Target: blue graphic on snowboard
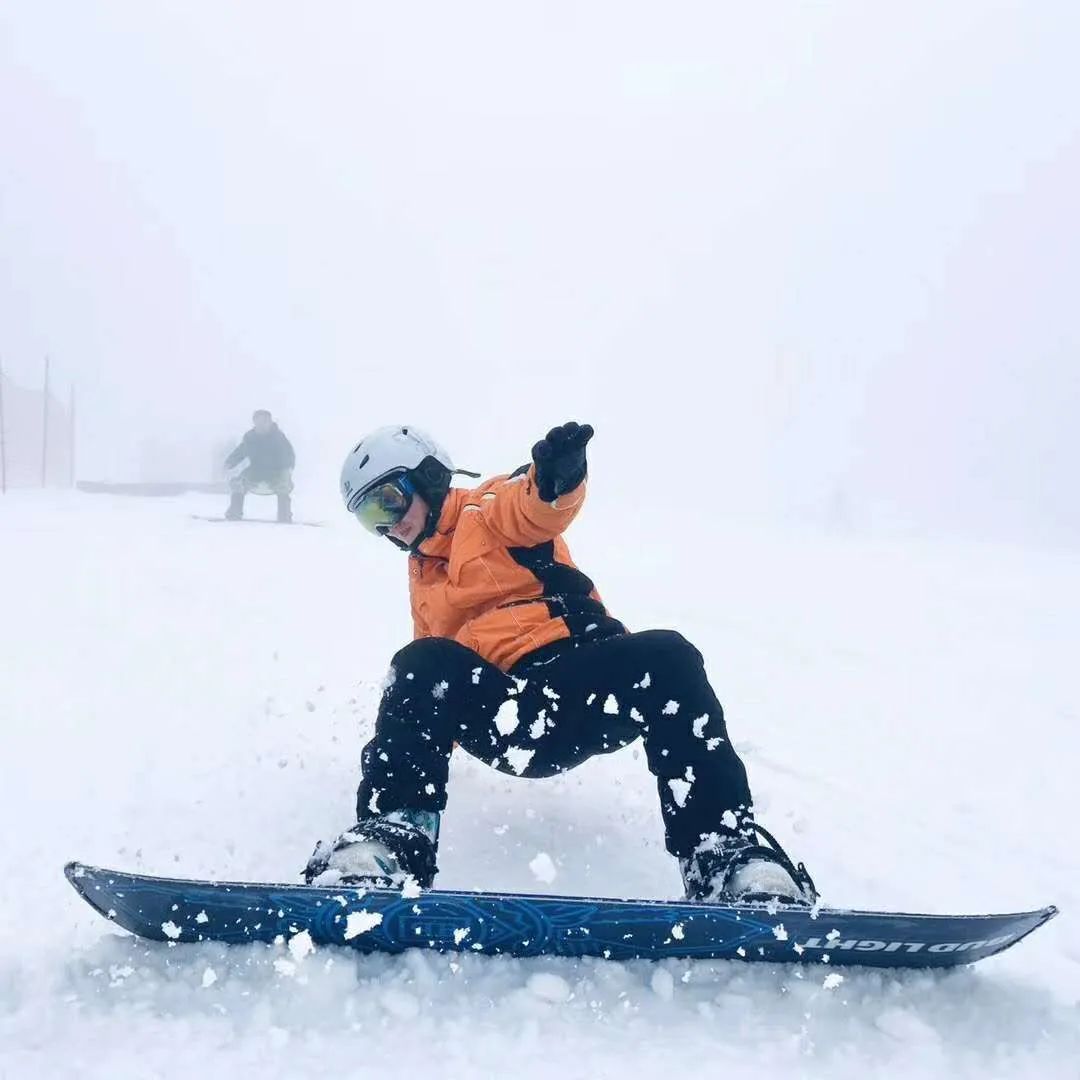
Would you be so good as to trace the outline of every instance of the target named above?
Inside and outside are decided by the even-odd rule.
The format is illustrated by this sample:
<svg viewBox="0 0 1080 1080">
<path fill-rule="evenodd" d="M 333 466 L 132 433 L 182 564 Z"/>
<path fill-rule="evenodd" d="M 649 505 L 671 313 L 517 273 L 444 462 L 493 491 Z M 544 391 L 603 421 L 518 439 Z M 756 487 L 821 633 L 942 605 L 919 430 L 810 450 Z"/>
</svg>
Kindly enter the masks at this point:
<svg viewBox="0 0 1080 1080">
<path fill-rule="evenodd" d="M 271 884 L 194 881 L 130 874 L 73 863 L 64 868 L 69 881 L 90 905 L 120 926 L 144 938 L 179 943 L 206 940 L 237 944 L 286 940 L 306 930 L 315 944 L 350 946 L 362 951 L 399 952 L 411 947 L 522 957 L 544 955 L 601 957 L 609 959 L 724 958 L 774 962 L 821 962 L 907 968 L 943 968 L 972 963 L 1009 947 L 1056 915 L 1056 907 L 1005 915 L 957 916 L 779 908 L 774 913 L 762 907 L 430 890 L 411 897 L 395 891 Z"/>
</svg>

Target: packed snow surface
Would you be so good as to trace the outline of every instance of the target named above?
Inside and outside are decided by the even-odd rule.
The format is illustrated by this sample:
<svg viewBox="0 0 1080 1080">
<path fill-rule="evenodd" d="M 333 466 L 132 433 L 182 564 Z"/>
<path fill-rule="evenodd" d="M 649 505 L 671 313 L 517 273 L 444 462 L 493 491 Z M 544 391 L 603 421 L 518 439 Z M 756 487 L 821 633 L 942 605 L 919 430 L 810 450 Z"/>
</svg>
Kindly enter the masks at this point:
<svg viewBox="0 0 1080 1080">
<path fill-rule="evenodd" d="M 152 945 L 120 933 L 77 898 L 60 871 L 68 858 L 163 875 L 295 882 L 314 843 L 351 823 L 360 746 L 371 730 L 389 658 L 410 634 L 402 559 L 342 515 L 322 529 L 232 527 L 188 518 L 221 510 L 213 499 L 134 500 L 23 492 L 0 499 L 0 710 L 4 871 L 0 896 L 0 1077 L 383 1076 L 651 1077 L 708 1076 L 1076 1077 L 1080 1053 L 1080 854 L 1071 833 L 1080 811 L 1076 665 L 1080 562 L 1075 553 L 928 539 L 884 539 L 717 521 L 708 542 L 689 551 L 665 533 L 585 516 L 570 537 L 576 559 L 597 581 L 612 611 L 635 628 L 677 627 L 701 648 L 752 780 L 761 820 L 810 869 L 830 904 L 941 912 L 1013 911 L 1057 902 L 1064 915 L 1001 957 L 947 975 L 695 962 L 524 960 L 421 952 L 386 958 L 315 946 L 301 934 L 276 946 Z M 441 886 L 532 891 L 556 870 L 558 892 L 669 898 L 679 895 L 678 869 L 663 849 L 656 789 L 638 747 L 629 747 L 552 781 L 525 781 L 458 754 L 440 850 Z M 632 549 L 610 540 L 638 528 Z"/>
</svg>

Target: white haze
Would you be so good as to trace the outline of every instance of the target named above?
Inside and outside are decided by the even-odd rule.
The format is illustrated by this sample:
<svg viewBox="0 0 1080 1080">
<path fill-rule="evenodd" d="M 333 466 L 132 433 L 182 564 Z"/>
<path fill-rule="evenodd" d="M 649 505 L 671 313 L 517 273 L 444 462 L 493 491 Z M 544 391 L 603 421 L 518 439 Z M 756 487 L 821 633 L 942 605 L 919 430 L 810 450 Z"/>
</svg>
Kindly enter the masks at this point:
<svg viewBox="0 0 1080 1080">
<path fill-rule="evenodd" d="M 724 3 L 358 4 L 14 2 L 0 9 L 0 355 L 15 382 L 32 385 L 48 352 L 58 381 L 78 383 L 81 477 L 131 477 L 139 444 L 156 433 L 199 446 L 242 432 L 253 407 L 272 408 L 300 452 L 298 500 L 330 509 L 340 456 L 365 428 L 400 418 L 431 427 L 463 463 L 491 472 L 516 465 L 547 426 L 571 417 L 594 422 L 594 513 L 628 506 L 693 527 L 721 507 L 735 514 L 803 515 L 858 527 L 894 525 L 1071 543 L 1080 536 L 1074 474 L 1080 446 L 1076 285 L 1080 275 L 1079 9 L 1073 3 L 745 4 Z M 703 483 L 712 509 L 696 511 Z"/>
</svg>

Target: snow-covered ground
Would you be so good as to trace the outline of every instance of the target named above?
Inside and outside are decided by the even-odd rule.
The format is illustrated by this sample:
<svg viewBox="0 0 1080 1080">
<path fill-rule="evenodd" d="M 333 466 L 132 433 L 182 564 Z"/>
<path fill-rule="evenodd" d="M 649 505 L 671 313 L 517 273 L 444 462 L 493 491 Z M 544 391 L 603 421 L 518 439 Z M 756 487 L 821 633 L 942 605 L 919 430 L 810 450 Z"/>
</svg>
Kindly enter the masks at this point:
<svg viewBox="0 0 1080 1080">
<path fill-rule="evenodd" d="M 186 876 L 294 880 L 315 841 L 350 822 L 360 744 L 371 726 L 387 658 L 409 635 L 402 560 L 328 505 L 325 529 L 216 525 L 189 519 L 221 508 L 209 498 L 149 500 L 19 492 L 0 500 L 0 813 L 4 872 L 0 877 L 0 1077 L 392 1076 L 545 1076 L 1076 1077 L 1080 1068 L 1080 859 L 1072 832 L 1080 806 L 1076 668 L 1080 559 L 1073 553 L 716 522 L 689 544 L 600 502 L 575 528 L 571 547 L 616 614 L 634 627 L 677 626 L 701 647 L 754 784 L 760 818 L 810 868 L 829 903 L 935 911 L 1009 911 L 1057 902 L 1064 914 L 1011 952 L 950 976 L 845 971 L 842 983 L 825 987 L 825 969 L 721 964 L 488 959 L 416 952 L 394 959 L 321 949 L 290 966 L 274 949 L 148 945 L 116 932 L 75 896 L 60 872 L 65 859 Z M 675 897 L 678 874 L 663 849 L 654 787 L 638 750 L 630 748 L 556 780 L 528 782 L 497 775 L 464 756 L 455 761 L 440 864 L 442 886 Z"/>
</svg>

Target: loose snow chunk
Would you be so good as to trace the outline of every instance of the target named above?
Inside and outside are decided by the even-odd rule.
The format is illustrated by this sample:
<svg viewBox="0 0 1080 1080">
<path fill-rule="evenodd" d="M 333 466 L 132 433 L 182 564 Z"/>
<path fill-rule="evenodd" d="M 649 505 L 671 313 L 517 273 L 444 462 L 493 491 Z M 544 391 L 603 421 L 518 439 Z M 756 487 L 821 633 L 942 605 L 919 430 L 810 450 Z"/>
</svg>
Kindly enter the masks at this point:
<svg viewBox="0 0 1080 1080">
<path fill-rule="evenodd" d="M 738 825 L 738 821 L 734 813 L 730 810 L 725 810 L 721 817 L 721 821 L 725 828 L 733 831 L 737 829 Z"/>
<path fill-rule="evenodd" d="M 517 700 L 508 699 L 500 705 L 495 717 L 495 725 L 499 733 L 503 735 L 510 735 L 517 729 L 519 722 Z"/>
<path fill-rule="evenodd" d="M 401 894 L 403 898 L 415 899 L 421 895 L 422 890 L 418 882 L 413 876 L 409 875 L 406 879 L 402 887 Z"/>
<path fill-rule="evenodd" d="M 788 940 L 789 935 L 782 923 L 773 927 L 772 931 L 776 939 L 780 941 L 784 941 Z"/>
<path fill-rule="evenodd" d="M 420 1014 L 420 1003 L 416 997 L 408 992 L 395 987 L 390 987 L 380 995 L 379 1000 L 382 1007 L 393 1016 L 402 1020 L 413 1020 Z"/>
<path fill-rule="evenodd" d="M 693 721 L 693 734 L 699 738 L 704 738 L 704 731 L 709 719 L 708 714 L 704 714 Z"/>
<path fill-rule="evenodd" d="M 204 909 L 195 916 L 196 923 L 203 924 L 209 921 L 209 918 Z"/>
<path fill-rule="evenodd" d="M 425 793 L 431 795 L 435 795 L 436 791 L 434 784 L 429 782 L 424 789 Z"/>
<path fill-rule="evenodd" d="M 586 700 L 586 705 L 591 705 L 595 700 L 597 696 L 595 692 L 592 692 Z"/>
<path fill-rule="evenodd" d="M 680 707 L 678 702 L 670 699 L 664 706 L 662 710 L 663 714 L 668 715 L 676 715 Z"/>
<path fill-rule="evenodd" d="M 293 936 L 288 943 L 288 948 L 290 953 L 297 962 L 301 962 L 309 955 L 315 951 L 315 946 L 313 942 L 309 931 L 303 930 Z"/>
<path fill-rule="evenodd" d="M 647 671 L 639 682 L 634 684 L 633 689 L 648 689 L 651 684 L 651 675 Z"/>
<path fill-rule="evenodd" d="M 535 877 L 544 884 L 551 884 L 557 876 L 557 871 L 554 862 L 547 853 L 541 852 L 530 861 L 529 867 Z"/>
<path fill-rule="evenodd" d="M 273 965 L 275 969 L 280 975 L 290 977 L 294 976 L 296 971 L 296 964 L 292 961 L 283 958 L 279 958 L 274 961 Z"/>
<path fill-rule="evenodd" d="M 672 1001 L 674 994 L 674 978 L 667 969 L 658 967 L 654 971 L 651 978 L 651 987 L 654 993 L 664 1001 Z"/>
<path fill-rule="evenodd" d="M 531 725 L 529 731 L 530 737 L 535 740 L 543 736 L 546 729 L 546 710 L 541 709 L 536 718 Z"/>
<path fill-rule="evenodd" d="M 561 696 L 549 686 L 545 684 L 542 689 L 542 693 L 551 700 L 556 702 Z"/>
<path fill-rule="evenodd" d="M 432 696 L 437 700 L 442 700 L 449 688 L 449 683 L 443 679 L 432 687 Z"/>
<path fill-rule="evenodd" d="M 202 988 L 208 988 L 216 982 L 218 978 L 215 971 L 211 967 L 207 967 L 202 974 L 201 983 Z"/>
<path fill-rule="evenodd" d="M 677 940 L 683 940 L 685 936 L 684 931 L 683 923 L 677 923 L 673 925 L 671 932 L 672 937 Z"/>
<path fill-rule="evenodd" d="M 527 988 L 533 995 L 542 1000 L 557 1004 L 565 1002 L 570 998 L 571 990 L 569 983 L 561 977 L 552 973 L 540 972 L 529 977 L 526 984 Z"/>
<path fill-rule="evenodd" d="M 378 926 L 382 921 L 382 914 L 363 911 L 351 912 L 347 915 L 344 940 L 348 941 Z"/>
<path fill-rule="evenodd" d="M 479 667 L 472 669 L 471 676 L 472 674 L 472 684 L 478 684 L 480 680 L 480 676 L 483 669 Z"/>
<path fill-rule="evenodd" d="M 936 1030 L 912 1011 L 898 1006 L 892 1006 L 885 1009 L 873 1022 L 877 1028 L 898 1041 L 909 1045 L 921 1043 L 936 1043 L 940 1041 L 940 1036 Z"/>
<path fill-rule="evenodd" d="M 823 989 L 828 990 L 833 990 L 839 987 L 844 982 L 844 976 L 838 973 L 831 973 L 826 975 L 822 984 Z"/>
<path fill-rule="evenodd" d="M 456 945 L 460 945 L 464 939 L 470 934 L 470 929 L 469 927 L 455 929 L 453 932 L 454 941 Z"/>
<path fill-rule="evenodd" d="M 180 938 L 182 932 L 180 927 L 170 920 L 161 924 L 161 928 L 166 937 L 174 941 Z"/>
<path fill-rule="evenodd" d="M 681 808 L 685 806 L 692 784 L 685 780 L 676 778 L 668 781 L 668 785 L 671 791 L 676 804 Z"/>
<path fill-rule="evenodd" d="M 511 747 L 506 750 L 504 756 L 507 762 L 517 775 L 522 775 L 528 766 L 529 762 L 535 753 L 535 750 L 529 750 L 519 747 Z"/>
<path fill-rule="evenodd" d="M 609 693 L 605 701 L 603 708 L 604 713 L 610 715 L 618 715 L 619 711 L 619 707 L 618 702 L 614 694 Z"/>
<path fill-rule="evenodd" d="M 635 706 L 630 708 L 630 718 L 636 722 L 641 723 L 644 721 L 644 717 Z"/>
</svg>

